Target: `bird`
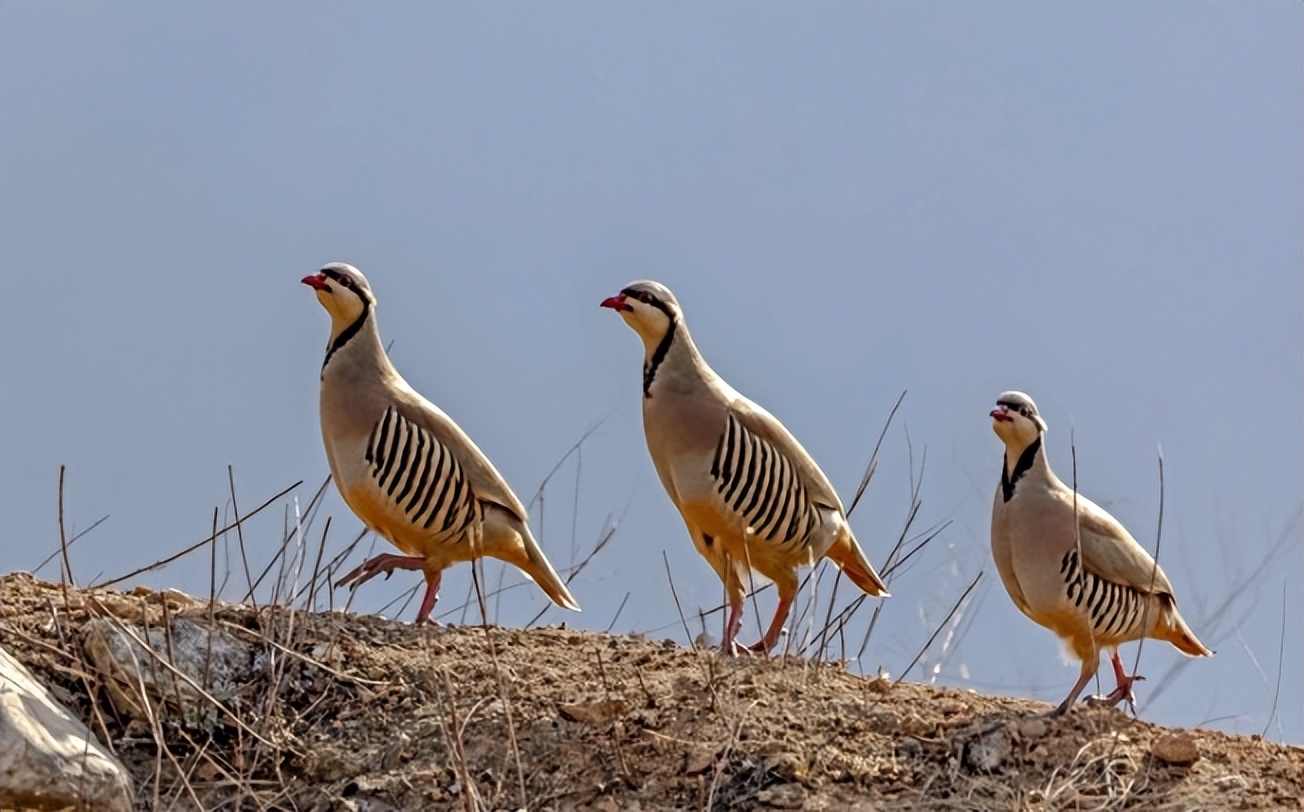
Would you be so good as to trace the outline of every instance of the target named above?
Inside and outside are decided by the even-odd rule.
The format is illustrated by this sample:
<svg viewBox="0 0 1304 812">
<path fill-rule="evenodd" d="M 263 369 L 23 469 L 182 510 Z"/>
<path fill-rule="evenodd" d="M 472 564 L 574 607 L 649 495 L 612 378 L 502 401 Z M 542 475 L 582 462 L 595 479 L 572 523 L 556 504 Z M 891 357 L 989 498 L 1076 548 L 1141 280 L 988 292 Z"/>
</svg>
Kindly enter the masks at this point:
<svg viewBox="0 0 1304 812">
<path fill-rule="evenodd" d="M 347 505 L 367 527 L 392 543 L 405 555 L 381 554 L 367 560 L 335 584 L 355 588 L 381 573 L 388 578 L 394 570 L 422 570 L 427 586 L 416 616 L 417 625 L 427 623 L 437 599 L 443 570 L 453 564 L 488 556 L 513 564 L 537 584 L 557 606 L 579 611 L 580 607 L 529 530 L 527 510 L 486 455 L 450 417 L 412 388 L 394 367 L 382 345 L 376 321 L 377 298 L 364 274 L 349 264 L 334 261 L 302 279 L 331 317 L 331 329 L 320 377 L 320 422 L 330 473 Z"/>
<path fill-rule="evenodd" d="M 1055 633 L 1081 665 L 1080 677 L 1052 716 L 1067 713 L 1098 669 L 1101 650 L 1109 650 L 1117 687 L 1102 700 L 1113 707 L 1123 700 L 1135 708 L 1133 683 L 1145 677 L 1126 673 L 1118 652 L 1119 645 L 1147 637 L 1169 642 L 1186 655 L 1200 657 L 1214 654 L 1194 634 L 1178 610 L 1171 582 L 1156 561 L 1112 515 L 1062 482 L 1050 468 L 1042 442 L 1048 427 L 1031 398 L 1022 391 L 1001 392 L 990 415 L 993 429 L 1005 446 L 1001 478 L 994 497 L 991 524 L 991 551 L 1002 582 L 1017 608 L 1027 617 Z"/>
<path fill-rule="evenodd" d="M 797 568 L 829 558 L 868 595 L 888 597 L 888 590 L 855 538 L 838 494 L 814 460 L 778 419 L 731 387 L 708 365 L 690 335 L 679 302 L 669 288 L 658 282 L 640 279 L 600 303 L 617 312 L 642 340 L 645 350 L 642 380 L 642 409 L 646 443 L 659 478 L 686 525 L 693 544 L 723 581 L 730 605 L 720 650 L 729 655 L 768 652 L 779 638 L 798 589 Z M 734 641 L 741 624 L 745 587 L 753 570 L 775 583 L 779 599 L 772 622 L 758 643 L 741 650 Z"/>
</svg>

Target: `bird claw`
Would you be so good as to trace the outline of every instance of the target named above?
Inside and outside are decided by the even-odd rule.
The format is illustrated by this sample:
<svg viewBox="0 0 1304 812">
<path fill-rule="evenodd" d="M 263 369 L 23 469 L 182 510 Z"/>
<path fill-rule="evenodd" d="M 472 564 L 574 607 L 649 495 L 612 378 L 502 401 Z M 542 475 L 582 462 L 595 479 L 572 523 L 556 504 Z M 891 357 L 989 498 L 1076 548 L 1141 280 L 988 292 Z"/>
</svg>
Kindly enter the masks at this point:
<svg viewBox="0 0 1304 812">
<path fill-rule="evenodd" d="M 753 647 L 738 644 L 737 642 L 731 641 L 720 646 L 720 653 L 725 656 L 733 658 L 754 656 L 757 652 Z"/>
<path fill-rule="evenodd" d="M 1114 707 L 1124 701 L 1135 716 L 1136 710 L 1136 699 L 1132 689 L 1132 683 L 1139 681 L 1144 681 L 1145 677 L 1141 675 L 1133 675 L 1127 677 L 1119 683 L 1118 687 L 1103 699 L 1104 703 Z"/>
<path fill-rule="evenodd" d="M 788 629 L 781 627 L 777 628 L 772 627 L 762 638 L 752 645 L 748 647 L 748 651 L 755 654 L 768 655 L 771 650 L 776 646 L 782 637 L 788 633 Z"/>
<path fill-rule="evenodd" d="M 1083 699 L 1081 704 L 1094 708 L 1117 708 L 1121 702 L 1126 705 L 1125 713 L 1130 711 L 1132 715 L 1136 716 L 1135 697 L 1130 693 L 1126 696 L 1115 697 L 1116 690 L 1107 695 L 1092 695 Z"/>
<path fill-rule="evenodd" d="M 374 573 L 364 574 L 366 569 L 366 562 L 335 581 L 335 587 L 338 588 L 345 586 L 349 586 L 351 590 L 355 590 L 357 586 L 364 582 L 374 575 Z"/>
<path fill-rule="evenodd" d="M 367 560 L 335 582 L 336 588 L 348 585 L 352 590 L 378 575 L 383 573 L 387 581 L 395 569 L 415 570 L 424 568 L 424 559 L 414 556 L 401 556 L 390 554 L 381 554 Z"/>
<path fill-rule="evenodd" d="M 1128 709 L 1135 715 L 1136 711 L 1136 699 L 1132 689 L 1133 683 L 1146 680 L 1144 676 L 1139 675 L 1124 676 L 1114 690 L 1108 694 L 1103 696 L 1098 695 L 1089 697 L 1084 700 L 1086 704 L 1097 706 L 1116 707 L 1121 703 L 1126 703 Z"/>
</svg>

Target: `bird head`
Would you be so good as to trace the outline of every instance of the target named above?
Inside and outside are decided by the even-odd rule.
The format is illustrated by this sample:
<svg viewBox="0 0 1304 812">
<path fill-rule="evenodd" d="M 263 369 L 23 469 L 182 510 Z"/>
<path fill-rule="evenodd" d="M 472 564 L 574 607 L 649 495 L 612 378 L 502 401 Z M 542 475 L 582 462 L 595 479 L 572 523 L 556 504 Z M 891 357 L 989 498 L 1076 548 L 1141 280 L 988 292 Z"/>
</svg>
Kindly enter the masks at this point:
<svg viewBox="0 0 1304 812">
<path fill-rule="evenodd" d="M 1047 425 L 1038 413 L 1035 403 L 1027 394 L 1012 390 L 1001 393 L 998 397 L 996 408 L 990 412 L 994 432 L 1009 446 L 1025 447 L 1039 436 L 1047 431 Z"/>
<path fill-rule="evenodd" d="M 673 294 L 666 286 L 654 281 L 641 280 L 630 283 L 617 294 L 602 301 L 600 306 L 617 311 L 629 326 L 639 334 L 647 346 L 654 347 L 681 317 L 680 305 Z"/>
<path fill-rule="evenodd" d="M 304 277 L 301 281 L 315 290 L 318 300 L 331 316 L 333 323 L 338 329 L 353 323 L 375 302 L 369 283 L 360 271 L 351 265 L 340 262 L 333 262 L 326 265 L 316 274 Z"/>
</svg>

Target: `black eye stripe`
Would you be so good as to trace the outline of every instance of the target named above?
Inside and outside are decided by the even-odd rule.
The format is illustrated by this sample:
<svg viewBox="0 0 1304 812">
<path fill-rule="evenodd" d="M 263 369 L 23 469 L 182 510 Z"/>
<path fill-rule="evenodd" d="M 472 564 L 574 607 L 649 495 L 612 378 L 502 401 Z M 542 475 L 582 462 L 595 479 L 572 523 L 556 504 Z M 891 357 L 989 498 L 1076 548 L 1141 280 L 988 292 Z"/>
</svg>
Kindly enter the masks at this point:
<svg viewBox="0 0 1304 812">
<path fill-rule="evenodd" d="M 1021 415 L 1030 418 L 1034 417 L 1035 413 L 1029 406 L 1009 401 L 997 401 L 997 405 L 1017 412 Z"/>
<path fill-rule="evenodd" d="M 659 310 L 669 318 L 674 321 L 675 315 L 670 306 L 654 294 L 647 291 L 631 288 L 626 288 L 620 292 L 626 296 L 637 300 Z"/>
<path fill-rule="evenodd" d="M 337 270 L 333 268 L 324 268 L 319 272 L 324 276 L 339 283 L 341 287 L 351 290 L 354 294 L 366 304 L 372 304 L 373 300 L 369 294 L 364 290 L 357 286 L 355 279 L 350 275 Z M 325 289 L 329 290 L 329 286 Z"/>
<path fill-rule="evenodd" d="M 634 298 L 646 304 L 653 304 L 658 302 L 655 296 L 647 292 L 629 288 L 627 288 L 621 291 L 623 295 Z"/>
<path fill-rule="evenodd" d="M 351 277 L 333 269 L 324 269 L 320 272 L 325 276 L 338 282 L 345 287 L 353 287 L 353 281 Z"/>
</svg>

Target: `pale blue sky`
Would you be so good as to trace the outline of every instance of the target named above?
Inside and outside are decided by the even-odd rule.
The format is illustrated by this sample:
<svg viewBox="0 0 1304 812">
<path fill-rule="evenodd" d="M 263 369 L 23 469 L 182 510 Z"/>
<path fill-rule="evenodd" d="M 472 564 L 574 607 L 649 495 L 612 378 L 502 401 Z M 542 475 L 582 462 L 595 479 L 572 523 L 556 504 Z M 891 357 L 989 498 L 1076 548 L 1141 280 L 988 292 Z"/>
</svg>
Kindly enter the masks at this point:
<svg viewBox="0 0 1304 812">
<path fill-rule="evenodd" d="M 206 536 L 233 465 L 242 510 L 301 478 L 304 502 L 326 473 L 315 402 L 328 318 L 299 279 L 332 259 L 358 264 L 377 288 L 381 331 L 408 380 L 462 423 L 526 500 L 568 446 L 606 416 L 583 450 L 575 543 L 587 547 L 612 513 L 625 516 L 612 543 L 572 586 L 586 611 L 544 618 L 602 630 L 633 591 L 614 627 L 684 640 L 661 561 L 667 555 L 686 612 L 715 604 L 721 591 L 657 482 L 641 436 L 638 338 L 598 302 L 634 277 L 660 278 L 676 291 L 701 350 L 724 377 L 788 424 L 849 500 L 883 420 L 900 391 L 909 390 L 854 528 L 877 564 L 902 528 L 913 467 L 926 457 L 919 528 L 953 522 L 896 580 L 860 669 L 901 672 L 974 574 L 986 571 L 936 678 L 941 683 L 1058 702 L 1076 677 L 1052 635 L 1017 614 L 991 567 L 987 528 L 1001 451 L 986 416 L 1001 389 L 1027 390 L 1050 422 L 1050 462 L 1067 481 L 1074 438 L 1081 489 L 1153 546 L 1158 505 L 1157 447 L 1166 459 L 1163 561 L 1189 622 L 1219 654 L 1157 679 L 1184 659 L 1165 644 L 1146 644 L 1139 693 L 1145 718 L 1302 740 L 1302 313 L 1301 6 L 1297 4 L 0 4 L 0 339 L 3 349 L 0 571 L 31 568 L 57 547 L 56 471 L 67 464 L 66 521 L 76 529 L 110 516 L 71 551 L 79 581 L 115 577 Z M 570 561 L 573 466 L 559 474 L 538 534 L 559 567 Z M 138 581 L 207 594 L 208 557 L 199 554 Z M 247 525 L 244 539 L 256 566 L 274 554 L 289 501 Z M 362 587 L 355 606 L 374 611 L 419 579 L 406 573 Z M 503 623 L 523 623 L 545 604 L 537 590 L 514 589 L 497 610 Z M 331 490 L 331 550 L 341 549 L 360 527 Z M 470 569 L 449 571 L 441 608 L 462 602 Z M 1243 581 L 1281 538 L 1286 546 L 1248 587 Z M 1269 722 L 1285 620 L 1278 715 Z"/>
</svg>

